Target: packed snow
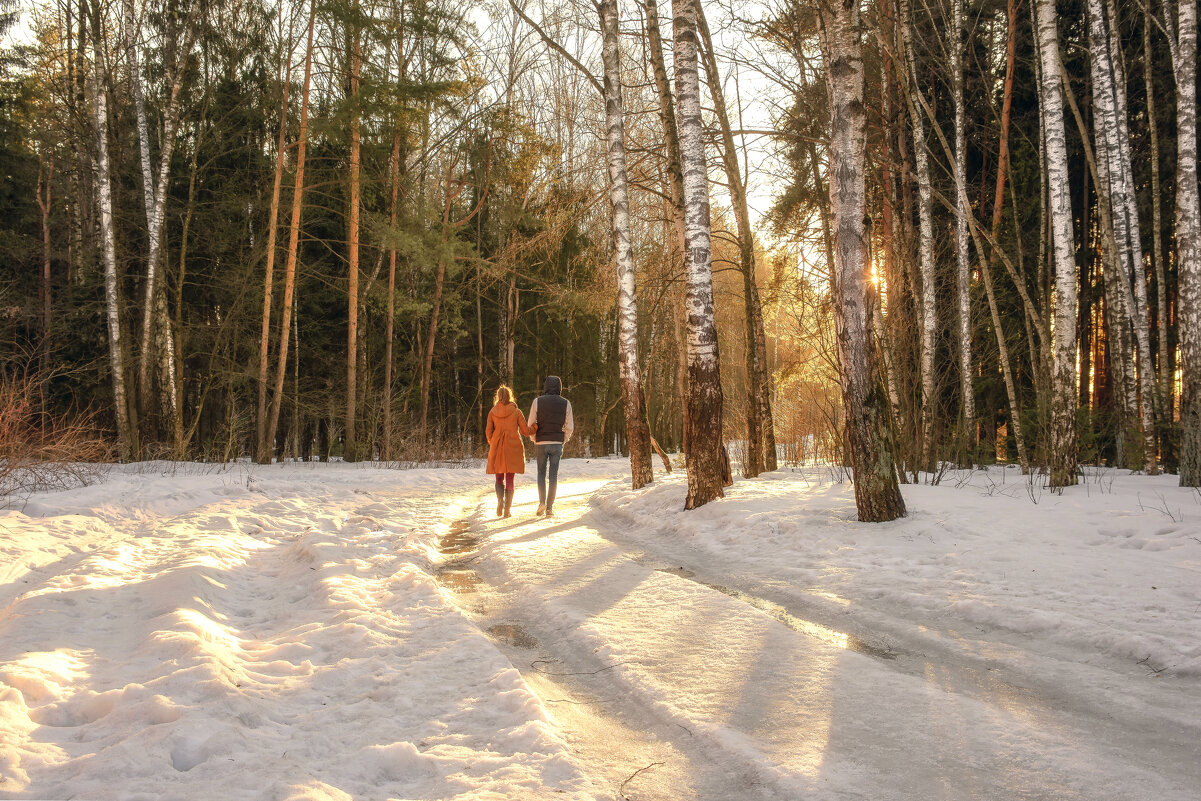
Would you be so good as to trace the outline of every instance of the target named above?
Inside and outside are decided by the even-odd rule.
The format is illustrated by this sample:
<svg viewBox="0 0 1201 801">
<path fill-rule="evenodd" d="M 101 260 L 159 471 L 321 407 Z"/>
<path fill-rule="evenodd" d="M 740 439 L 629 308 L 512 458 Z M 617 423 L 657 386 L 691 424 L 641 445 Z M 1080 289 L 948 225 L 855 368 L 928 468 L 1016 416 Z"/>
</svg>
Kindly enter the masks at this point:
<svg viewBox="0 0 1201 801">
<path fill-rule="evenodd" d="M 1088 469 L 1080 485 L 1054 496 L 1013 468 L 948 472 L 939 483 L 903 486 L 910 516 L 887 524 L 856 523 L 852 487 L 832 468 L 784 469 L 728 487 L 725 499 L 684 513 L 685 481 L 678 471 L 634 492 L 624 459 L 564 460 L 555 519 L 537 519 L 533 476 L 520 477 L 512 519 L 496 519 L 491 483 L 480 467 L 401 470 L 337 463 L 231 467 L 154 463 L 115 467 L 97 485 L 17 499 L 0 516 L 0 798 L 29 799 L 747 799 L 1042 799 L 1195 801 L 1201 783 L 1201 495 L 1161 477 Z"/>
</svg>

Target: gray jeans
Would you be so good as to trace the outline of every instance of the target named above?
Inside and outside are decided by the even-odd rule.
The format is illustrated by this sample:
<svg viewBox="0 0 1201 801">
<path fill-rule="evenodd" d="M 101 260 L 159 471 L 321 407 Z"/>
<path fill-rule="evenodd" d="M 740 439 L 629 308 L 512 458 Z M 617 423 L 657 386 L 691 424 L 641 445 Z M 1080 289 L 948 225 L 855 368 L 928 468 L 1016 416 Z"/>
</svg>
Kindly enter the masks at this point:
<svg viewBox="0 0 1201 801">
<path fill-rule="evenodd" d="M 537 465 L 537 478 L 540 503 L 549 508 L 553 505 L 556 493 L 558 469 L 563 450 L 563 444 L 559 443 L 551 444 L 535 444 L 535 450 Z M 549 466 L 549 487 L 547 486 L 548 468 Z"/>
</svg>

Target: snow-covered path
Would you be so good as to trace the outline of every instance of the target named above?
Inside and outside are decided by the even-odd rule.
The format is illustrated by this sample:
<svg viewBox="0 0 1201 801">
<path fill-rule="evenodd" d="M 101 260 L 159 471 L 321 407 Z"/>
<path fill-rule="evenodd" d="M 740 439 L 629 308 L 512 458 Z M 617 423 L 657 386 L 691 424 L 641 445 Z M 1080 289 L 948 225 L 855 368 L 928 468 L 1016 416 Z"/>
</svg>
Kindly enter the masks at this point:
<svg viewBox="0 0 1201 801">
<path fill-rule="evenodd" d="M 854 799 L 1195 799 L 1201 783 L 1201 721 L 1195 677 L 1161 677 L 1138 663 L 1084 656 L 1037 637 L 1030 643 L 1010 632 L 987 636 L 961 618 L 946 619 L 927 610 L 907 621 L 903 605 L 835 595 L 846 568 L 815 565 L 828 579 L 815 586 L 782 581 L 788 551 L 764 554 L 737 539 L 763 540 L 745 525 L 728 527 L 736 547 L 714 547 L 713 536 L 680 536 L 689 518 L 646 497 L 658 493 L 669 503 L 684 491 L 673 479 L 660 480 L 660 488 L 635 494 L 584 480 L 574 483 L 554 523 L 473 521 L 481 542 L 480 568 L 502 604 L 484 620 L 490 627 L 520 626 L 528 657 L 511 647 L 512 658 L 543 697 L 565 696 L 583 710 L 562 716 L 581 755 L 615 784 L 632 775 L 624 790 L 631 798 Z M 736 520 L 771 516 L 749 482 L 733 489 L 718 516 Z M 891 534 L 912 542 L 903 528 L 925 528 L 920 511 Z M 1181 645 L 1197 654 L 1197 640 Z M 623 512 L 622 494 L 635 514 Z M 869 609 L 849 613 L 861 600 Z"/>
<path fill-rule="evenodd" d="M 556 520 L 532 518 L 536 493 L 527 475 L 510 520 L 495 520 L 489 485 L 475 470 L 393 471 L 346 465 L 288 465 L 211 474 L 162 465 L 120 469 L 98 487 L 35 496 L 22 511 L 0 512 L 0 798 L 47 799 L 747 799 L 1146 799 L 1194 801 L 1201 778 L 1201 502 L 1166 478 L 1102 477 L 1060 498 L 1040 497 L 999 470 L 967 477 L 958 485 L 905 487 L 911 517 L 875 527 L 856 524 L 849 488 L 818 472 L 780 472 L 734 485 L 724 501 L 684 514 L 680 475 L 632 493 L 622 460 L 565 461 Z"/>
</svg>

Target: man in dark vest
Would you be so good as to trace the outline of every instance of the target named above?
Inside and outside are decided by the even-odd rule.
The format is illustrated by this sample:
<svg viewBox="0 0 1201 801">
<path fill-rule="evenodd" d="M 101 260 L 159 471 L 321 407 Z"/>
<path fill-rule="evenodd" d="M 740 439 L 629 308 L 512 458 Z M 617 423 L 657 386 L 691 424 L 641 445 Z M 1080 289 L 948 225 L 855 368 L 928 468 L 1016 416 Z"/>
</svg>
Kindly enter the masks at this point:
<svg viewBox="0 0 1201 801">
<path fill-rule="evenodd" d="M 562 384 L 560 378 L 552 375 L 545 379 L 544 394 L 534 399 L 528 417 L 528 424 L 533 429 L 537 464 L 539 500 L 537 515 L 552 516 L 557 484 L 557 473 L 564 445 L 570 438 L 574 428 L 572 409 L 570 402 L 562 396 Z M 549 467 L 549 486 L 547 481 Z"/>
</svg>

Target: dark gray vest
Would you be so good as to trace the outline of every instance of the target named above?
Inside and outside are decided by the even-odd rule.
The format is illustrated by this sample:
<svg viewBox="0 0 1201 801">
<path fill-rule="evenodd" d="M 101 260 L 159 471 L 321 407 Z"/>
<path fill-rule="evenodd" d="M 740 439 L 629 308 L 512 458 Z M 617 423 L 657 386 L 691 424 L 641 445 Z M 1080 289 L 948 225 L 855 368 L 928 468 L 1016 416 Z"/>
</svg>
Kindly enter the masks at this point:
<svg viewBox="0 0 1201 801">
<path fill-rule="evenodd" d="M 536 421 L 537 425 L 536 441 L 564 442 L 564 427 L 569 402 L 559 394 L 544 394 L 538 397 Z"/>
</svg>

